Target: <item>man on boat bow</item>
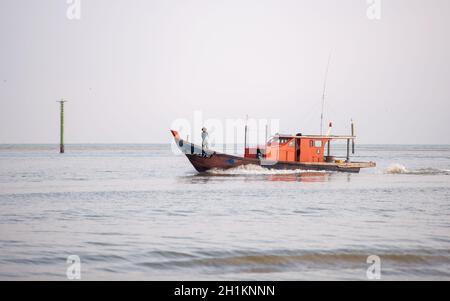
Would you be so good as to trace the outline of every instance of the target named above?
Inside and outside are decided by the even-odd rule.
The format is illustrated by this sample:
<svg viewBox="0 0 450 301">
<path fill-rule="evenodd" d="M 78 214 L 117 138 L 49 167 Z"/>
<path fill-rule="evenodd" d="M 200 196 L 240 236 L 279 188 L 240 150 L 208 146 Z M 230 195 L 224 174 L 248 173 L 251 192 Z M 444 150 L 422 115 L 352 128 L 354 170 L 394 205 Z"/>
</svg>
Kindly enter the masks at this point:
<svg viewBox="0 0 450 301">
<path fill-rule="evenodd" d="M 208 133 L 206 128 L 204 126 L 202 129 L 202 135 L 201 133 L 202 141 L 202 156 L 206 157 L 206 151 L 208 148 Z"/>
</svg>

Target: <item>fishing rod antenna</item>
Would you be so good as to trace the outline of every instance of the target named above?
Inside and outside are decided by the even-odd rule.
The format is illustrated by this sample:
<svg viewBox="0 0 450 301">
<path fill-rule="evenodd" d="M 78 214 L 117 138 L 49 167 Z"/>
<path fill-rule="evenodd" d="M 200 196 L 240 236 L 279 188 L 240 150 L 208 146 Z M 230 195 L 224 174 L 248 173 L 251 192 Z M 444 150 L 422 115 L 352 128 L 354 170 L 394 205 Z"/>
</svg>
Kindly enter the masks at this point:
<svg viewBox="0 0 450 301">
<path fill-rule="evenodd" d="M 331 61 L 332 51 L 330 51 L 328 58 L 327 66 L 326 69 L 324 82 L 323 86 L 322 101 L 321 113 L 320 118 L 320 135 L 324 134 L 323 133 L 323 122 L 324 108 L 326 92 L 328 75 L 330 63 Z"/>
</svg>

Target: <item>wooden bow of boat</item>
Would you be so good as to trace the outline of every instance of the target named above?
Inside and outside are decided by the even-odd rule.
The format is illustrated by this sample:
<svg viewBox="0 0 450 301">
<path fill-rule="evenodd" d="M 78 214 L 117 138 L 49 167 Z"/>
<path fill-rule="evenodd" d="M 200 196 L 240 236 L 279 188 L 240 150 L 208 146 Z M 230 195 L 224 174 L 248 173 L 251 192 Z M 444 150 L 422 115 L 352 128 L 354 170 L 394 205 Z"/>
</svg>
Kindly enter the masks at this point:
<svg viewBox="0 0 450 301">
<path fill-rule="evenodd" d="M 202 149 L 202 147 L 182 139 L 177 131 L 170 130 L 178 147 L 186 156 L 191 163 L 198 172 L 205 172 L 212 169 L 226 169 L 238 167 L 244 165 L 255 165 L 270 169 L 299 170 L 330 171 L 334 171 L 351 172 L 355 173 L 359 172 L 361 168 L 375 167 L 377 165 L 373 162 L 346 162 L 336 160 L 332 162 L 304 162 L 281 160 L 266 159 L 262 157 L 258 158 L 257 156 L 251 157 L 244 157 L 226 154 L 214 151 Z"/>
</svg>

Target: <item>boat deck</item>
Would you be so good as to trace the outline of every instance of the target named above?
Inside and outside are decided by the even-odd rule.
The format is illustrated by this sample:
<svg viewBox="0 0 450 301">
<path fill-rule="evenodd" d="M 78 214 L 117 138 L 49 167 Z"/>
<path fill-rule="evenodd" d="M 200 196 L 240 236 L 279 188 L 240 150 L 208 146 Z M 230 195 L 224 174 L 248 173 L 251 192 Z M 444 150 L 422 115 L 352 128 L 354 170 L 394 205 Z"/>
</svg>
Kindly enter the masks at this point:
<svg viewBox="0 0 450 301">
<path fill-rule="evenodd" d="M 332 162 L 302 162 L 302 164 L 306 165 L 325 166 L 334 166 L 344 168 L 367 168 L 376 167 L 376 163 L 374 162 L 346 162 L 342 163 Z"/>
</svg>

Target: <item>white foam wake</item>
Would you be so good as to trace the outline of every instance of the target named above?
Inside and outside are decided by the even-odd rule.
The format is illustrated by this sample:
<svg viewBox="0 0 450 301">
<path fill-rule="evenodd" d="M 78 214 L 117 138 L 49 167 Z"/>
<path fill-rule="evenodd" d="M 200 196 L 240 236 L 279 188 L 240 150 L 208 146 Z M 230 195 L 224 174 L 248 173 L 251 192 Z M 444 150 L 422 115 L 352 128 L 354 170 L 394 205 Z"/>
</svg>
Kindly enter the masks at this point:
<svg viewBox="0 0 450 301">
<path fill-rule="evenodd" d="M 406 167 L 400 164 L 395 163 L 395 164 L 390 165 L 385 171 L 385 173 L 390 174 L 400 174 L 421 175 L 450 175 L 450 171 L 445 169 L 427 168 L 423 168 L 412 170 L 407 169 Z"/>
<path fill-rule="evenodd" d="M 301 170 L 302 169 L 288 170 L 280 170 L 267 168 L 256 165 L 251 164 L 249 165 L 244 165 L 233 168 L 227 169 L 212 169 L 208 171 L 208 173 L 222 175 L 266 175 L 287 174 L 313 173 L 324 173 L 325 171 Z"/>
<path fill-rule="evenodd" d="M 402 164 L 394 163 L 396 164 L 391 164 L 386 170 L 385 172 L 389 174 L 401 174 L 408 173 L 408 171 L 405 166 L 401 165 Z"/>
</svg>

